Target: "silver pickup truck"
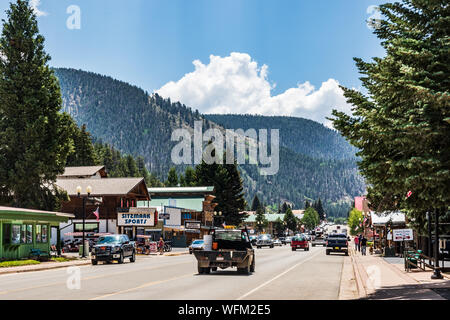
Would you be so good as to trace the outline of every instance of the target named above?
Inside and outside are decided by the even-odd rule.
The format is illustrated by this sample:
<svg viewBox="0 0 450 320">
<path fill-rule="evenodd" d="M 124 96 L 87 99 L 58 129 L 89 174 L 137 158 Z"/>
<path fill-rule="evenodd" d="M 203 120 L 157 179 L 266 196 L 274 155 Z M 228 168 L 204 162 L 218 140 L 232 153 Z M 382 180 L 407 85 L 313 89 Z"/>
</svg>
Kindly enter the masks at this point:
<svg viewBox="0 0 450 320">
<path fill-rule="evenodd" d="M 315 236 L 315 234 L 312 238 L 311 243 L 314 248 L 317 245 L 325 246 L 327 245 L 326 240 L 323 235 L 319 236 Z"/>
</svg>

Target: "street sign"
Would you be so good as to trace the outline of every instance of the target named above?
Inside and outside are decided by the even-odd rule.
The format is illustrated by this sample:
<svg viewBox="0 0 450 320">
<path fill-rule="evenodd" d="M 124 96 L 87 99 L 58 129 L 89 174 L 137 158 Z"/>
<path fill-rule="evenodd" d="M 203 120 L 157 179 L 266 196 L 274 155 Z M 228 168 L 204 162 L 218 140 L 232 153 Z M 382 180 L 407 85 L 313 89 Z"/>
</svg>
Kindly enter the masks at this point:
<svg viewBox="0 0 450 320">
<path fill-rule="evenodd" d="M 162 220 L 166 219 L 170 219 L 170 214 L 168 214 L 160 213 L 158 219 Z"/>
<path fill-rule="evenodd" d="M 200 229 L 201 227 L 201 222 L 199 221 L 185 221 L 185 228 L 188 229 Z"/>
<path fill-rule="evenodd" d="M 413 230 L 411 229 L 394 229 L 393 232 L 393 240 L 396 241 L 408 241 L 413 240 Z"/>
</svg>

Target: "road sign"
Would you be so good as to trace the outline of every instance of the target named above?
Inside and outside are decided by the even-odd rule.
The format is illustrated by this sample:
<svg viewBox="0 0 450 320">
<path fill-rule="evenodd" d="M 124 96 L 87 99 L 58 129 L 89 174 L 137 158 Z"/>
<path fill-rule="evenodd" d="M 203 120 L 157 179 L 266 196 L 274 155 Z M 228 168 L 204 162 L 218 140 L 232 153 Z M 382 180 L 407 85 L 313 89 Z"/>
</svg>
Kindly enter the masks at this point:
<svg viewBox="0 0 450 320">
<path fill-rule="evenodd" d="M 201 227 L 201 222 L 199 221 L 185 221 L 185 228 L 188 229 L 200 229 Z"/>
<path fill-rule="evenodd" d="M 411 229 L 394 229 L 393 232 L 393 240 L 396 241 L 408 241 L 413 240 L 413 230 Z"/>
<path fill-rule="evenodd" d="M 161 220 L 168 219 L 170 219 L 170 214 L 168 214 L 160 213 L 158 218 Z"/>
</svg>

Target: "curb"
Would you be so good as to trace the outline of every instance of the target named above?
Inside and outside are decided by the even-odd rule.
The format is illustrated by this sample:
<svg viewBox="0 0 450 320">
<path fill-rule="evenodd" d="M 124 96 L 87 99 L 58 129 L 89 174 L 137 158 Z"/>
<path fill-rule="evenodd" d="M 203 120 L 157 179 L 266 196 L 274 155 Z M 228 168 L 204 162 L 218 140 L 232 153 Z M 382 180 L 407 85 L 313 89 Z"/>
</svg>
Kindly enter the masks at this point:
<svg viewBox="0 0 450 320">
<path fill-rule="evenodd" d="M 78 266 L 90 265 L 92 261 L 88 260 L 90 261 L 85 261 L 75 264 L 69 264 L 63 265 L 59 264 L 51 265 L 39 268 L 33 268 L 25 269 L 17 270 L 19 269 L 13 270 L 6 270 L 4 271 L 0 270 L 0 277 L 1 275 L 17 273 L 33 272 L 49 270 L 69 267 Z"/>
<path fill-rule="evenodd" d="M 355 260 L 354 251 L 352 248 L 350 251 L 351 252 L 350 256 L 354 275 L 359 298 L 360 299 L 367 297 L 367 289 L 364 285 L 360 271 L 357 264 Z"/>
<path fill-rule="evenodd" d="M 177 256 L 189 254 L 189 251 L 184 251 L 182 252 L 177 252 L 164 254 L 164 256 Z"/>
</svg>

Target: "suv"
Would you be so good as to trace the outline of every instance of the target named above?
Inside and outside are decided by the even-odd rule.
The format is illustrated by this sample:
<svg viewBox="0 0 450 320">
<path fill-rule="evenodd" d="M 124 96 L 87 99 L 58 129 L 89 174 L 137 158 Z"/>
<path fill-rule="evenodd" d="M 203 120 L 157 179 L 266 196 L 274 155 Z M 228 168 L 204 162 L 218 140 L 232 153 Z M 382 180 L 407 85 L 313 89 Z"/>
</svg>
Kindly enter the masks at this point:
<svg viewBox="0 0 450 320">
<path fill-rule="evenodd" d="M 274 248 L 274 245 L 272 237 L 268 234 L 261 234 L 263 235 L 259 235 L 256 242 L 256 246 L 258 249 L 262 247 L 267 246 L 271 248 Z"/>
<path fill-rule="evenodd" d="M 326 238 L 322 235 L 314 235 L 312 238 L 311 243 L 314 248 L 317 245 L 326 246 Z"/>
<path fill-rule="evenodd" d="M 105 261 L 109 263 L 115 260 L 120 264 L 124 263 L 124 258 L 129 258 L 131 262 L 135 262 L 135 256 L 136 252 L 135 247 L 135 243 L 129 240 L 128 235 L 106 235 L 100 237 L 96 245 L 93 246 L 91 253 L 91 262 L 93 265 L 97 265 L 98 261 Z"/>
<path fill-rule="evenodd" d="M 326 254 L 328 255 L 332 252 L 341 252 L 345 253 L 346 257 L 348 254 L 348 244 L 347 235 L 343 234 L 340 234 L 334 233 L 329 235 L 327 239 L 327 243 Z"/>
</svg>

